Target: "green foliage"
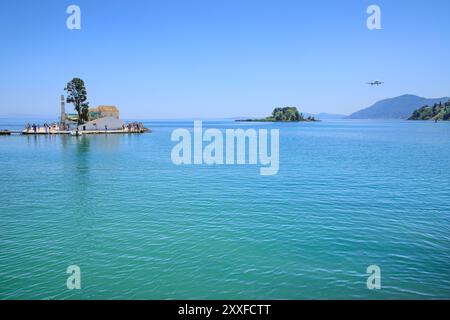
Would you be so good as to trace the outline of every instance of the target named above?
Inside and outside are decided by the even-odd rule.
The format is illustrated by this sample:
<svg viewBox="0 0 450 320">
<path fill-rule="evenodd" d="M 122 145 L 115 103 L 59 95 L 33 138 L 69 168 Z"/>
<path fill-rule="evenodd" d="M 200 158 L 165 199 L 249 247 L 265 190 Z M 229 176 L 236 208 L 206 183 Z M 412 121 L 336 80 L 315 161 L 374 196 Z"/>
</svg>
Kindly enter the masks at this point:
<svg viewBox="0 0 450 320">
<path fill-rule="evenodd" d="M 435 121 L 439 120 L 450 121 L 450 101 L 443 103 L 435 104 L 432 106 L 425 106 L 419 109 L 415 110 L 409 120 L 435 120 Z"/>
<path fill-rule="evenodd" d="M 299 113 L 298 109 L 295 107 L 285 107 L 283 108 L 275 108 L 273 111 L 271 116 L 265 119 L 265 120 L 270 121 L 282 121 L 286 122 L 307 121 L 315 121 L 315 119 L 311 116 L 305 119 L 303 115 L 304 114 Z"/>
<path fill-rule="evenodd" d="M 89 104 L 87 101 L 87 91 L 83 80 L 79 78 L 74 78 L 68 82 L 64 90 L 66 91 L 68 95 L 65 102 L 74 104 L 75 109 L 78 114 L 78 123 L 81 124 L 89 120 Z"/>
</svg>

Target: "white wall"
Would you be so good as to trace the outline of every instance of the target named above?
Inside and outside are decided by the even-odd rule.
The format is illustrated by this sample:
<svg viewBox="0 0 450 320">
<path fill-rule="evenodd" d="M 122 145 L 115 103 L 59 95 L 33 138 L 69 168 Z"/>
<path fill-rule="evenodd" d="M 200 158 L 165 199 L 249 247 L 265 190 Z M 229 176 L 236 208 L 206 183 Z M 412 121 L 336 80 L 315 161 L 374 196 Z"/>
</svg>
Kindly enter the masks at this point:
<svg viewBox="0 0 450 320">
<path fill-rule="evenodd" d="M 105 130 L 105 126 L 106 124 L 108 130 L 115 130 L 122 129 L 122 126 L 125 125 L 123 121 L 119 119 L 117 119 L 113 117 L 104 117 L 106 118 L 101 118 L 91 121 L 87 122 L 83 124 L 78 127 L 80 131 L 87 130 L 98 130 L 103 131 Z"/>
</svg>

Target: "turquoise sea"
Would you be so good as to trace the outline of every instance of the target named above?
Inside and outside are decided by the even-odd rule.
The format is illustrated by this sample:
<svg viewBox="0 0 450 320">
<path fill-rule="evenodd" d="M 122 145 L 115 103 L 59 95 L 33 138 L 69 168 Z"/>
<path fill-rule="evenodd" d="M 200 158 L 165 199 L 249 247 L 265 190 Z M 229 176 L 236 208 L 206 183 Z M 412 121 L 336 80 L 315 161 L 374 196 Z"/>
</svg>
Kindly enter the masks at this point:
<svg viewBox="0 0 450 320">
<path fill-rule="evenodd" d="M 175 166 L 171 161 L 171 133 L 174 129 L 192 127 L 193 121 L 153 121 L 145 123 L 154 133 L 139 135 L 51 136 L 0 136 L 0 299 L 364 299 L 450 299 L 450 123 L 340 120 L 317 123 L 279 124 L 236 123 L 231 121 L 205 121 L 204 126 L 219 128 L 278 128 L 280 132 L 280 171 L 276 176 L 260 176 L 258 166 Z M 381 267 L 381 290 L 368 290 L 366 269 L 370 264 Z M 81 290 L 68 290 L 66 267 L 77 264 L 81 270 Z M 0 128 L 21 128 L 24 121 L 0 119 Z"/>
</svg>

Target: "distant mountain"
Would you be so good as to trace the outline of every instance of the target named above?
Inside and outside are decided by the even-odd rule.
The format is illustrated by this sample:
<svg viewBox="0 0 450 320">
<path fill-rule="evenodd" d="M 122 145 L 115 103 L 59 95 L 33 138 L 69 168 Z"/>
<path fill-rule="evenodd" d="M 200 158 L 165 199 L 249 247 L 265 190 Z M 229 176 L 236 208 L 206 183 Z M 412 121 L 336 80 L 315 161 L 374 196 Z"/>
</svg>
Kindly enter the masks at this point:
<svg viewBox="0 0 450 320">
<path fill-rule="evenodd" d="M 444 103 L 450 100 L 450 98 L 446 97 L 433 99 L 429 99 L 413 95 L 403 95 L 398 97 L 382 100 L 367 108 L 354 113 L 347 117 L 349 119 L 408 119 L 416 109 L 429 105 L 439 104 L 440 102 Z"/>
</svg>

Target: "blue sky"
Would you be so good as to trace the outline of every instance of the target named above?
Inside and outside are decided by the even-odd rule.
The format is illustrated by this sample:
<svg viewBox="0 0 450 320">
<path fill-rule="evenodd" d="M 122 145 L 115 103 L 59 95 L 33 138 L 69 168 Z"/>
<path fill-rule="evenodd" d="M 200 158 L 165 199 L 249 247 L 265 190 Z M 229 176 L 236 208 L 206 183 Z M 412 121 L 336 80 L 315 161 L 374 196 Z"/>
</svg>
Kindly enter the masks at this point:
<svg viewBox="0 0 450 320">
<path fill-rule="evenodd" d="M 0 114 L 41 114 L 57 116 L 60 96 L 67 81 L 76 76 L 85 80 L 91 105 L 116 104 L 124 118 L 213 118 L 241 116 L 266 116 L 274 107 L 292 105 L 305 112 L 351 113 L 380 99 L 408 93 L 429 97 L 450 96 L 450 0 L 417 1 L 345 0 L 272 1 L 236 0 L 145 1 L 57 0 L 26 1 L 19 0 L 0 3 Z M 367 8 L 371 4 L 380 5 L 382 12 L 382 30 L 368 30 L 366 26 Z M 81 7 L 81 30 L 67 30 L 66 25 L 66 8 L 73 3 Z M 365 82 L 374 79 L 385 80 L 386 85 L 371 88 Z"/>
</svg>

